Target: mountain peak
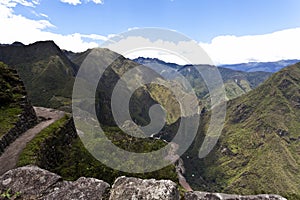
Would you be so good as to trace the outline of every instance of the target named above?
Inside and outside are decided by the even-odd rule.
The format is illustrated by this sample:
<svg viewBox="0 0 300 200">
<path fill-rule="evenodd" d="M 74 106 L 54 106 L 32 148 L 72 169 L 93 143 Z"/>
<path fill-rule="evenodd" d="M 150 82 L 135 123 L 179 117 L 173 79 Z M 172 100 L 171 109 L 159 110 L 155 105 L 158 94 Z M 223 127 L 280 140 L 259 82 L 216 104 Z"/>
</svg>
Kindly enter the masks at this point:
<svg viewBox="0 0 300 200">
<path fill-rule="evenodd" d="M 11 44 L 14 46 L 24 46 L 24 44 L 20 42 L 16 41 L 15 42 Z"/>
</svg>

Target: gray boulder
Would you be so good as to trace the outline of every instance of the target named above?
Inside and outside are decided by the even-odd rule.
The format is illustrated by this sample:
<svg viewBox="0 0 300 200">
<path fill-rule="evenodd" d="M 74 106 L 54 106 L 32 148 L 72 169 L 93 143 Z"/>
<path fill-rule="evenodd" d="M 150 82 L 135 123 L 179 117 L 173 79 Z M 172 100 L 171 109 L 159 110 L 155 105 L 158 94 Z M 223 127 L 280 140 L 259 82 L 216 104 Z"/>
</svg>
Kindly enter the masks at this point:
<svg viewBox="0 0 300 200">
<path fill-rule="evenodd" d="M 108 189 L 110 185 L 104 181 L 93 178 L 86 178 L 82 177 L 77 180 L 78 181 L 73 182 L 69 182 L 65 181 L 61 184 L 57 184 L 50 193 L 42 198 L 42 199 L 49 200 L 57 199 L 64 200 L 72 200 L 70 199 L 83 200 L 87 199 L 90 200 L 94 200 L 103 199 L 106 194 Z"/>
<path fill-rule="evenodd" d="M 58 182 L 61 181 L 61 177 L 55 174 L 35 166 L 26 166 L 22 167 L 8 171 L 0 177 L 0 190 L 3 191 L 11 190 L 11 194 L 21 193 L 22 197 L 31 198 L 36 198 L 46 192 L 50 188 Z"/>
<path fill-rule="evenodd" d="M 85 178 L 83 177 L 74 182 L 68 181 L 63 181 L 60 176 L 35 166 L 27 166 L 14 169 L 9 171 L 0 177 L 0 193 L 7 191 L 12 195 L 19 193 L 21 194 L 21 199 L 45 199 L 50 200 L 54 199 L 67 200 L 75 199 L 82 200 L 100 200 L 104 198 L 108 193 L 109 184 L 103 181 L 92 178 Z"/>
<path fill-rule="evenodd" d="M 211 193 L 196 191 L 192 192 L 189 192 L 185 193 L 184 199 L 187 200 L 286 200 L 286 199 L 278 195 L 267 195 L 269 194 L 253 195 L 244 196 L 238 195 L 234 195 L 219 193 Z"/>
<path fill-rule="evenodd" d="M 160 180 L 150 179 L 146 180 L 137 178 L 127 177 L 122 176 L 116 179 L 112 187 L 110 196 L 109 200 L 179 200 L 179 194 L 176 183 L 169 180 Z"/>
</svg>

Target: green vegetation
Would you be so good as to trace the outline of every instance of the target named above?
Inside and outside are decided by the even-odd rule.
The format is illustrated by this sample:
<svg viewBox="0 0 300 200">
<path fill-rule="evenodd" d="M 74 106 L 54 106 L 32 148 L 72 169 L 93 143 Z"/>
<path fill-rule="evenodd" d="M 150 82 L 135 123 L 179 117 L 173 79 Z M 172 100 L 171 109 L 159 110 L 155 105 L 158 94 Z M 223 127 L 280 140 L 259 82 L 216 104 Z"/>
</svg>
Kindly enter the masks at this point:
<svg viewBox="0 0 300 200">
<path fill-rule="evenodd" d="M 11 193 L 11 189 L 9 189 L 5 191 L 0 195 L 0 199 L 4 199 L 4 200 L 8 199 L 9 200 L 16 199 L 21 196 L 21 193 L 19 192 L 17 192 L 14 194 Z"/>
<path fill-rule="evenodd" d="M 42 131 L 29 143 L 21 154 L 18 162 L 18 166 L 22 166 L 30 164 L 37 165 L 60 175 L 67 180 L 75 180 L 82 176 L 98 178 L 112 184 L 116 178 L 123 175 L 144 178 L 169 179 L 177 182 L 177 176 L 174 165 L 167 166 L 163 169 L 154 172 L 141 174 L 130 174 L 114 170 L 106 166 L 94 158 L 86 149 L 78 137 L 69 138 L 71 137 L 66 135 L 66 124 L 70 121 L 67 116 L 54 123 Z M 130 151 L 141 152 L 146 152 L 158 149 L 167 144 L 159 140 L 147 140 L 143 142 L 138 139 L 131 137 L 121 132 L 118 128 L 112 127 L 105 127 L 105 132 L 108 138 L 116 145 L 120 146 L 120 147 Z M 70 140 L 70 144 L 62 142 Z M 111 159 L 119 159 L 111 155 Z"/>
<path fill-rule="evenodd" d="M 17 107 L 11 108 L 13 107 L 1 107 L 0 110 L 0 137 L 6 133 L 12 128 L 14 127 L 14 122 L 15 124 L 18 120 L 18 116 L 21 112 L 22 111 L 21 108 Z"/>
<path fill-rule="evenodd" d="M 2 61 L 9 65 L 14 66 L 18 71 L 19 75 L 23 80 L 27 90 L 29 98 L 33 105 L 47 107 L 58 108 L 70 111 L 70 106 L 72 90 L 74 79 L 75 69 L 74 65 L 54 43 L 50 41 L 46 41 L 44 42 L 39 42 L 25 46 L 5 46 L 0 48 L 0 61 Z"/>
<path fill-rule="evenodd" d="M 93 177 L 106 181 L 111 184 L 112 184 L 117 177 L 122 176 L 130 176 L 142 178 L 168 179 L 178 182 L 177 177 L 174 166 L 169 166 L 157 171 L 149 173 L 141 174 L 134 174 L 126 173 L 111 169 L 111 168 L 107 167 L 93 157 L 85 148 L 78 137 L 72 144 L 72 148 L 64 157 L 64 163 L 53 170 L 67 180 L 74 180 L 80 177 L 80 176 Z M 111 159 L 117 159 L 112 155 Z"/>
<path fill-rule="evenodd" d="M 176 121 L 180 116 L 179 109 L 179 105 L 170 90 L 162 86 L 155 84 L 151 84 L 146 86 L 138 88 L 131 97 L 130 102 L 130 112 L 132 119 L 140 125 L 147 125 L 150 121 L 148 113 L 150 107 L 154 104 L 158 103 L 164 106 L 166 110 L 167 120 L 167 124 L 170 124 Z M 110 106 L 111 97 L 115 86 L 120 79 L 123 75 L 127 71 L 138 66 L 138 64 L 112 52 L 108 50 L 104 49 L 98 49 L 94 50 L 100 54 L 104 54 L 105 58 L 108 57 L 114 57 L 116 58 L 108 67 L 103 74 L 99 82 L 97 90 L 97 98 L 96 103 L 100 104 L 95 107 L 99 108 L 97 112 L 100 122 L 105 125 L 111 126 L 115 126 Z M 132 81 L 144 79 L 141 74 L 143 73 L 137 70 L 136 76 Z M 124 86 L 123 94 L 130 93 L 129 89 Z M 97 77 L 93 78 L 92 76 L 91 80 L 84 80 L 93 82 L 91 81 L 97 80 Z M 96 68 L 95 69 L 91 69 L 91 71 L 100 70 Z M 127 85 L 131 86 L 129 81 Z M 87 86 L 89 84 L 85 83 Z"/>
<path fill-rule="evenodd" d="M 171 90 L 167 88 L 164 86 L 156 84 L 150 84 L 148 88 L 148 89 L 150 92 L 151 97 L 156 101 L 161 103 L 161 104 L 166 111 L 167 113 L 166 120 L 167 124 L 172 124 L 177 121 L 180 117 L 181 115 L 180 106 Z"/>
<path fill-rule="evenodd" d="M 291 199 L 299 199 L 300 192 L 300 120 L 300 66 L 297 64 L 274 74 L 271 78 L 254 90 L 250 91 L 271 75 L 263 72 L 248 73 L 219 68 L 224 81 L 228 100 L 229 98 L 226 122 L 222 135 L 217 145 L 206 159 L 198 160 L 198 151 L 204 137 L 209 121 L 209 112 L 203 115 L 199 132 L 192 146 L 183 157 L 186 167 L 187 179 L 194 189 L 241 194 L 270 193 L 280 194 Z M 0 47 L 0 59 L 16 66 L 28 89 L 29 96 L 35 105 L 70 110 L 71 95 L 74 78 L 79 66 L 91 50 L 78 54 L 63 52 L 52 42 L 42 42 L 21 47 Z M 138 174 L 129 174 L 114 170 L 95 159 L 86 149 L 78 137 L 70 135 L 67 129 L 70 118 L 66 116 L 38 134 L 27 146 L 21 154 L 18 166 L 34 164 L 58 174 L 68 180 L 74 180 L 82 176 L 93 177 L 112 183 L 116 177 L 123 175 L 145 178 L 170 179 L 177 182 L 177 176 L 173 165 L 152 173 Z M 126 71 L 139 65 L 106 49 L 97 49 L 98 53 L 104 57 L 97 64 L 105 65 L 111 63 L 100 80 L 96 76 L 89 80 L 81 80 L 85 86 L 91 84 L 95 81 L 99 83 L 96 96 L 97 113 L 106 135 L 113 143 L 123 149 L 134 152 L 150 152 L 161 148 L 167 144 L 159 140 L 133 138 L 123 133 L 120 129 L 116 128 L 109 105 L 111 94 L 115 85 Z M 149 108 L 156 103 L 162 104 L 167 112 L 167 133 L 173 133 L 180 120 L 179 105 L 171 91 L 165 87 L 154 84 L 150 84 L 135 91 L 130 100 L 130 113 L 134 121 L 141 125 L 147 125 L 150 121 L 148 114 Z M 13 127 L 21 110 L 18 104 L 25 92 L 18 78 L 4 64 L 0 62 L 0 136 Z M 189 80 L 198 97 L 205 102 L 209 97 L 207 88 L 202 78 L 194 71 L 187 66 L 179 70 Z M 98 144 L 102 144 L 102 138 L 95 134 L 89 147 L 96 149 Z M 86 101 L 82 101 L 83 106 L 87 111 L 95 107 L 85 107 Z M 114 155 L 110 155 L 112 160 L 118 160 Z M 83 96 L 92 91 L 84 90 Z M 199 66 L 207 69 L 211 70 L 209 66 Z M 123 92 L 129 92 L 126 87 Z M 138 73 L 136 78 L 141 78 Z"/>
<path fill-rule="evenodd" d="M 191 159 L 184 158 L 187 165 L 188 181 L 193 185 L 194 189 L 203 189 L 220 192 L 246 194 L 273 193 L 288 197 L 291 199 L 299 199 L 300 191 L 300 137 L 299 133 L 300 129 L 300 106 L 299 102 L 300 96 L 300 64 L 286 68 L 275 74 L 263 84 L 256 89 L 228 103 L 227 116 L 223 132 L 217 145 L 214 149 L 206 158 L 199 160 L 197 157 L 198 150 L 202 142 L 209 117 L 208 112 L 201 122 L 205 124 L 199 132 L 197 139 L 192 147 L 187 154 Z M 194 173 L 194 177 L 190 176 Z"/>
<path fill-rule="evenodd" d="M 14 127 L 14 123 L 18 121 L 18 116 L 22 111 L 19 105 L 25 92 L 21 83 L 18 77 L 13 70 L 11 70 L 8 66 L 1 62 L 0 63 L 0 103 L 1 101 L 0 108 L 0 137 L 6 133 L 12 128 Z"/>
<path fill-rule="evenodd" d="M 39 154 L 40 150 L 44 144 L 47 140 L 51 140 L 51 137 L 55 136 L 60 130 L 60 129 L 64 127 L 66 123 L 69 119 L 69 118 L 66 114 L 66 116 L 57 121 L 41 131 L 33 140 L 28 143 L 23 151 L 19 157 L 18 164 L 18 166 L 23 166 L 32 164 L 33 165 L 39 165 Z"/>
</svg>

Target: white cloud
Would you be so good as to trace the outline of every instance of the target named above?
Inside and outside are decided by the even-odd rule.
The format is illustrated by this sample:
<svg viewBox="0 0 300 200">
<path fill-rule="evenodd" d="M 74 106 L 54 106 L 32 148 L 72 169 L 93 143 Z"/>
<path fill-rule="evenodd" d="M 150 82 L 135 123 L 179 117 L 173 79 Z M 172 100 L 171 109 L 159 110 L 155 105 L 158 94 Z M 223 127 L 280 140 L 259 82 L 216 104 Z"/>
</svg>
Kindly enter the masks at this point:
<svg viewBox="0 0 300 200">
<path fill-rule="evenodd" d="M 40 13 L 39 15 L 45 18 L 49 18 L 49 16 L 43 13 Z"/>
<path fill-rule="evenodd" d="M 94 34 L 84 35 L 86 34 L 80 34 L 81 37 L 90 39 L 94 40 L 98 40 L 105 41 L 109 38 L 108 37 L 100 35 Z"/>
<path fill-rule="evenodd" d="M 225 64 L 240 63 L 252 61 L 275 61 L 283 59 L 300 59 L 300 27 L 298 28 L 290 29 L 279 31 L 273 33 L 261 35 L 237 36 L 232 35 L 222 36 L 215 37 L 210 43 L 199 43 L 212 59 L 215 64 Z M 94 34 L 84 34 L 76 33 L 67 35 L 55 34 L 50 32 L 51 28 L 56 27 L 49 20 L 47 15 L 40 13 L 34 13 L 44 17 L 43 20 L 37 20 L 29 19 L 23 16 L 14 13 L 14 9 L 17 4 L 33 8 L 40 2 L 37 0 L 0 0 L 0 28 L 1 32 L 0 43 L 11 43 L 18 41 L 27 44 L 42 40 L 54 40 L 61 48 L 78 52 L 83 51 L 89 48 L 98 47 L 101 42 L 111 39 L 116 35 L 112 34 L 105 36 Z M 167 62 L 177 62 L 182 64 L 186 63 L 180 59 L 160 52 L 144 51 L 140 50 L 127 54 L 131 57 L 145 56 L 159 58 Z M 175 45 L 164 41 L 155 41 L 154 43 L 150 41 L 145 41 L 145 38 L 141 38 L 137 41 L 149 46 L 156 44 L 160 44 L 165 43 L 169 48 L 174 49 L 178 52 L 181 49 L 186 49 L 189 44 L 183 42 Z M 91 1 L 95 3 L 103 3 L 103 0 L 82 0 L 86 2 Z M 185 51 L 180 54 L 185 58 L 192 53 Z M 127 45 L 132 45 L 136 40 L 129 41 Z M 110 47 L 114 50 L 117 51 L 117 47 Z M 136 27 L 127 29 L 133 31 Z"/>
<path fill-rule="evenodd" d="M 39 1 L 35 0 L 31 1 L 25 0 L 1 0 L 0 4 L 3 5 L 5 5 L 7 7 L 14 7 L 18 4 L 20 4 L 24 6 L 26 6 L 33 7 L 39 3 Z"/>
<path fill-rule="evenodd" d="M 188 61 L 187 61 L 180 57 L 174 54 L 157 50 L 138 50 L 140 51 L 131 52 L 125 55 L 126 57 L 130 59 L 134 59 L 139 57 L 152 58 L 157 58 L 166 62 L 176 63 L 182 65 L 188 64 Z"/>
<path fill-rule="evenodd" d="M 240 36 L 240 37 L 232 35 L 219 36 L 215 38 L 209 43 L 199 43 L 202 48 L 207 52 L 208 56 L 212 59 L 214 64 L 228 64 L 252 62 L 254 61 L 263 62 L 275 61 L 289 59 L 300 59 L 300 27 L 298 28 L 284 30 L 262 35 L 256 35 Z M 175 49 L 182 56 L 187 58 L 190 57 L 196 57 L 193 52 L 196 49 L 189 51 L 185 51 L 182 49 L 192 49 L 188 47 L 193 42 L 182 42 L 175 44 L 169 43 L 165 41 L 148 41 L 144 38 L 134 37 L 136 38 L 127 38 L 107 47 L 115 51 L 120 53 L 124 52 L 124 49 L 120 49 L 120 46 L 128 47 L 138 43 L 150 47 L 156 44 L 160 44 L 165 43 L 167 49 Z M 180 58 L 165 54 L 161 54 L 158 50 L 157 52 L 147 49 L 138 49 L 125 55 L 130 58 L 135 58 L 140 56 L 154 58 L 158 58 L 167 62 L 175 62 L 179 64 L 185 64 L 186 62 Z M 130 28 L 129 31 L 136 29 L 137 28 Z M 196 60 L 190 63 L 195 63 L 198 61 Z"/>
<path fill-rule="evenodd" d="M 104 44 L 103 47 L 108 48 L 124 56 L 133 59 L 142 56 L 142 57 L 157 58 L 167 62 L 175 63 L 184 65 L 185 64 L 213 64 L 206 54 L 199 46 L 195 41 L 164 41 L 160 39 L 150 40 L 141 36 L 133 36 L 119 37 L 116 38 L 123 38 L 116 42 L 110 40 L 111 43 Z"/>
<path fill-rule="evenodd" d="M 263 62 L 270 61 L 276 61 L 284 59 L 300 59 L 300 28 L 294 28 L 275 32 L 269 34 L 259 35 L 239 36 L 241 37 L 226 35 L 228 36 L 219 36 L 215 38 L 209 43 L 199 43 L 207 52 L 212 59 L 216 64 L 226 64 L 241 63 L 253 61 L 259 61 Z"/>
<path fill-rule="evenodd" d="M 79 0 L 59 0 L 63 3 L 67 3 L 72 5 L 76 5 L 81 4 L 81 1 Z"/>
<path fill-rule="evenodd" d="M 19 3 L 23 5 L 30 6 L 34 5 L 38 1 L 32 1 L 32 4 L 28 3 L 29 1 L 25 2 L 24 0 L 5 0 L 0 2 L 0 26 L 1 32 L 0 43 L 8 44 L 17 41 L 21 42 L 25 44 L 29 44 L 37 41 L 48 40 L 52 40 L 63 49 L 70 50 L 77 52 L 84 51 L 89 48 L 98 47 L 100 42 L 107 40 L 107 37 L 99 35 L 93 34 L 88 35 L 84 35 L 77 33 L 72 34 L 68 35 L 55 34 L 45 30 L 51 28 L 55 27 L 50 21 L 46 20 L 35 20 L 29 19 L 21 15 L 16 15 L 12 9 Z M 89 42 L 86 41 L 88 38 Z"/>
<path fill-rule="evenodd" d="M 82 0 L 59 0 L 63 3 L 67 3 L 73 5 L 77 5 L 82 4 Z M 84 0 L 85 3 L 92 2 L 96 4 L 102 4 L 104 3 L 103 0 Z"/>
<path fill-rule="evenodd" d="M 88 0 L 88 2 L 94 2 L 96 4 L 103 4 L 104 3 L 103 0 Z"/>
<path fill-rule="evenodd" d="M 126 30 L 130 31 L 139 29 L 139 27 L 138 27 L 131 27 Z"/>
</svg>

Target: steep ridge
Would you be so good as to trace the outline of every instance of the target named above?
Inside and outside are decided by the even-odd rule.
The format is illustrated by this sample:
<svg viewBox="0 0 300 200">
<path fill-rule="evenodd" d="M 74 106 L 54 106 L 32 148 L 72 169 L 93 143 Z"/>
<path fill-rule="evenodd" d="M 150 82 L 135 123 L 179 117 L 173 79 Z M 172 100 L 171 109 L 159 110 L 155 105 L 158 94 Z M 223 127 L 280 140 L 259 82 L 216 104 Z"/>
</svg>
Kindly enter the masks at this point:
<svg viewBox="0 0 300 200">
<path fill-rule="evenodd" d="M 80 66 L 84 60 L 92 50 L 93 49 L 89 49 L 83 52 L 77 53 L 71 52 L 73 51 L 68 51 L 64 50 L 65 55 L 76 65 L 79 67 L 80 67 Z"/>
<path fill-rule="evenodd" d="M 35 106 L 40 106 L 63 110 L 71 112 L 71 101 L 73 85 L 75 80 L 75 76 L 81 64 L 90 53 L 91 49 L 81 53 L 75 53 L 61 50 L 53 41 L 43 41 L 27 45 L 17 42 L 10 45 L 0 45 L 0 61 L 4 61 L 12 66 L 17 70 L 27 89 L 29 98 Z M 100 81 L 98 77 L 90 77 L 99 84 L 97 94 L 100 106 L 104 101 L 106 104 L 98 107 L 98 111 L 101 121 L 107 125 L 115 125 L 111 114 L 111 110 L 107 105 L 109 101 L 113 87 L 124 73 L 128 70 L 138 66 L 138 64 L 125 58 L 118 54 L 107 49 L 99 49 L 98 49 L 100 57 L 97 64 L 105 67 L 111 65 Z M 157 88 L 153 87 L 149 88 L 145 87 L 141 87 L 134 93 L 131 103 L 131 113 L 134 120 L 141 124 L 149 124 L 149 117 L 145 111 L 152 105 L 159 102 L 166 106 L 168 111 L 168 121 L 171 123 L 177 120 L 179 116 L 178 112 L 174 115 L 179 106 L 170 93 L 162 96 L 157 95 Z M 163 100 L 169 99 L 168 105 Z"/>
<path fill-rule="evenodd" d="M 300 63 L 285 68 L 271 76 L 267 81 L 257 88 L 249 93 L 231 101 L 228 102 L 227 117 L 223 132 L 217 145 L 211 153 L 205 158 L 201 160 L 197 159 L 197 151 L 201 144 L 201 138 L 203 138 L 205 130 L 199 131 L 198 138 L 193 147 L 184 157 L 188 174 L 187 179 L 194 189 L 204 188 L 213 191 L 232 193 L 248 194 L 259 193 L 273 193 L 280 194 L 291 199 L 300 199 L 300 193 L 300 96 Z M 210 114 L 208 112 L 203 119 L 204 129 Z"/>
<path fill-rule="evenodd" d="M 53 41 L 41 41 L 43 42 L 38 42 L 28 45 L 24 45 L 19 43 L 15 43 L 11 45 L 0 45 L 0 60 L 15 68 L 22 79 L 23 80 L 28 92 L 29 98 L 34 105 L 47 107 L 58 108 L 68 110 L 68 106 L 70 102 L 72 87 L 74 80 L 74 76 L 78 70 L 76 65 L 71 62 Z"/>
<path fill-rule="evenodd" d="M 110 105 L 112 93 L 117 83 L 124 74 L 134 68 L 135 68 L 141 65 L 126 58 L 121 55 L 107 49 L 97 48 L 99 49 L 88 50 L 85 52 L 76 54 L 71 52 L 66 53 L 73 62 L 81 65 L 90 53 L 97 55 L 96 61 L 97 65 L 88 67 L 90 72 L 82 71 L 83 74 L 87 74 L 88 79 L 84 80 L 79 77 L 78 81 L 82 81 L 82 85 L 89 89 L 89 84 L 98 84 L 96 97 L 97 97 L 96 103 L 97 112 L 100 122 L 106 125 L 115 126 Z M 174 95 L 164 87 L 157 84 L 148 84 L 137 89 L 133 94 L 130 100 L 130 113 L 134 121 L 141 125 L 149 124 L 150 120 L 148 113 L 149 108 L 153 105 L 159 103 L 167 110 L 167 123 L 170 124 L 178 120 L 180 116 L 179 110 L 179 105 Z M 137 70 L 131 80 L 144 80 L 145 78 L 139 70 Z M 124 87 L 123 90 L 124 94 L 129 94 L 129 88 L 132 83 L 128 82 L 124 83 Z M 90 73 L 99 71 L 99 66 L 106 69 L 101 77 L 95 77 L 97 73 Z M 174 82 L 169 82 L 165 81 L 164 84 L 175 87 L 182 87 Z M 189 98 L 188 92 L 181 95 Z M 157 80 L 163 81 L 159 74 Z M 82 94 L 82 97 L 87 96 L 88 90 L 86 94 Z M 83 102 L 82 104 L 92 104 Z"/>
</svg>

